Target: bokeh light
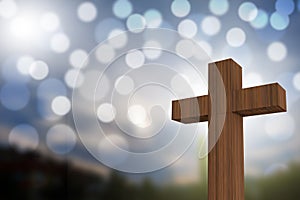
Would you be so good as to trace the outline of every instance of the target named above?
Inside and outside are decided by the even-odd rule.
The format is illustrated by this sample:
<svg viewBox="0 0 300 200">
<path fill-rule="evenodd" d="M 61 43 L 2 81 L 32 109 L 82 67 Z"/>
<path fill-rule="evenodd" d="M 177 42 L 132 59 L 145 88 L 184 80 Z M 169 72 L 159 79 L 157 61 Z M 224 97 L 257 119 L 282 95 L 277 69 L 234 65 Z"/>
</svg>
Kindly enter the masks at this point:
<svg viewBox="0 0 300 200">
<path fill-rule="evenodd" d="M 184 37 L 189 38 L 193 38 L 197 33 L 197 27 L 196 23 L 193 20 L 187 19 L 184 20 L 179 23 L 177 30 L 178 29 L 179 34 L 183 36 Z"/>
<path fill-rule="evenodd" d="M 256 17 L 250 22 L 251 26 L 257 29 L 261 29 L 265 27 L 268 23 L 269 20 L 268 15 L 265 10 L 259 9 Z"/>
<path fill-rule="evenodd" d="M 128 38 L 127 33 L 120 29 L 114 29 L 109 33 L 108 37 L 109 41 L 108 41 L 111 46 L 117 49 L 122 48 L 127 44 Z"/>
<path fill-rule="evenodd" d="M 59 124 L 50 128 L 47 133 L 46 137 L 46 141 L 48 148 L 52 151 L 57 154 L 63 155 L 72 151 L 76 144 L 76 136 L 72 128 L 65 124 Z"/>
<path fill-rule="evenodd" d="M 15 18 L 12 19 L 10 27 L 11 32 L 15 38 L 24 40 L 25 41 L 37 39 L 39 33 L 39 29 L 38 22 L 35 15 L 34 15 L 30 13 L 25 13 Z"/>
<path fill-rule="evenodd" d="M 269 58 L 273 61 L 277 62 L 281 61 L 286 58 L 287 53 L 287 49 L 285 45 L 281 42 L 274 42 L 270 44 L 267 49 L 267 53 Z"/>
<path fill-rule="evenodd" d="M 159 58 L 162 52 L 160 43 L 156 41 L 152 40 L 147 40 L 144 45 L 143 52 L 146 58 L 151 60 L 155 60 L 155 59 Z"/>
<path fill-rule="evenodd" d="M 96 56 L 97 60 L 101 63 L 109 63 L 115 56 L 115 50 L 112 48 L 113 47 L 107 44 L 102 44 L 104 45 L 100 45 L 97 49 L 96 52 Z"/>
<path fill-rule="evenodd" d="M 84 2 L 80 4 L 77 10 L 77 14 L 79 19 L 84 22 L 90 22 L 94 20 L 97 16 L 97 9 L 93 3 L 91 2 Z"/>
<path fill-rule="evenodd" d="M 34 62 L 35 61 L 33 57 L 29 55 L 25 55 L 23 56 L 22 56 L 18 59 L 17 64 L 17 68 L 19 72 L 25 75 L 29 74 L 30 67 Z"/>
<path fill-rule="evenodd" d="M 210 36 L 215 35 L 219 32 L 221 28 L 221 24 L 220 20 L 216 17 L 212 16 L 208 16 L 204 18 L 201 23 L 201 28 L 204 33 Z"/>
<path fill-rule="evenodd" d="M 209 56 L 211 56 L 213 51 L 213 49 L 210 43 L 207 42 L 203 40 L 196 43 L 205 51 L 205 53 Z"/>
<path fill-rule="evenodd" d="M 71 103 L 69 99 L 67 97 L 63 96 L 59 96 L 55 97 L 52 101 L 51 106 L 53 112 L 58 115 L 61 116 L 65 115 L 70 111 L 71 107 Z"/>
<path fill-rule="evenodd" d="M 270 19 L 270 23 L 272 27 L 276 30 L 282 30 L 286 29 L 289 25 L 290 22 L 289 17 L 288 15 L 284 15 L 278 12 L 274 12 L 271 16 Z"/>
<path fill-rule="evenodd" d="M 193 56 L 194 55 L 195 45 L 192 41 L 188 40 L 180 40 L 176 45 L 176 53 L 181 56 L 185 58 L 189 58 Z"/>
<path fill-rule="evenodd" d="M 118 0 L 114 2 L 113 7 L 113 12 L 116 17 L 123 19 L 129 16 L 132 12 L 133 8 L 131 2 L 127 0 Z"/>
<path fill-rule="evenodd" d="M 48 32 L 52 32 L 58 29 L 60 25 L 60 21 L 59 17 L 54 13 L 52 12 L 48 12 L 42 15 L 40 20 L 40 24 L 43 29 Z"/>
<path fill-rule="evenodd" d="M 148 10 L 144 13 L 144 17 L 146 21 L 147 27 L 152 28 L 157 28 L 161 25 L 162 21 L 162 15 L 158 10 L 154 9 L 150 9 Z"/>
<path fill-rule="evenodd" d="M 104 103 L 100 105 L 97 109 L 97 116 L 99 119 L 101 121 L 105 123 L 109 123 L 113 121 L 115 118 L 116 114 L 116 110 L 114 106 L 112 104 L 108 103 Z"/>
<path fill-rule="evenodd" d="M 146 21 L 144 17 L 142 15 L 138 14 L 133 14 L 129 16 L 126 22 L 127 28 L 132 32 L 133 32 L 137 33 L 142 31 L 146 26 Z"/>
<path fill-rule="evenodd" d="M 126 95 L 130 93 L 134 88 L 134 83 L 133 79 L 128 76 L 124 75 L 120 77 L 116 80 L 115 84 L 115 88 L 118 93 L 122 95 Z"/>
<path fill-rule="evenodd" d="M 293 78 L 293 84 L 296 90 L 300 91 L 300 72 L 299 72 L 295 74 Z"/>
<path fill-rule="evenodd" d="M 126 64 L 130 67 L 133 68 L 138 68 L 142 66 L 145 62 L 145 56 L 142 51 L 138 50 L 133 50 L 129 52 L 128 52 L 125 57 Z"/>
<path fill-rule="evenodd" d="M 50 42 L 50 46 L 53 51 L 57 53 L 62 53 L 66 52 L 69 48 L 70 44 L 70 40 L 68 36 L 64 33 L 58 33 L 56 34 L 52 37 Z"/>
<path fill-rule="evenodd" d="M 18 10 L 18 8 L 16 2 L 13 0 L 4 0 L 0 1 L 0 16 L 7 19 L 11 18 L 15 16 Z"/>
<path fill-rule="evenodd" d="M 43 61 L 37 60 L 38 61 L 34 61 L 31 65 L 29 71 L 30 76 L 34 79 L 37 80 L 41 80 L 47 77 L 47 76 L 49 72 L 49 68 L 47 64 Z"/>
<path fill-rule="evenodd" d="M 3 85 L 0 92 L 0 96 L 1 102 L 3 106 L 10 110 L 15 111 L 22 109 L 27 105 L 30 99 L 30 92 L 26 85 L 21 83 L 17 83 L 11 82 L 13 83 L 7 83 Z"/>
<path fill-rule="evenodd" d="M 240 18 L 245 21 L 249 22 L 253 20 L 254 20 L 258 13 L 258 10 L 255 4 L 251 2 L 244 2 L 239 6 L 238 13 Z"/>
<path fill-rule="evenodd" d="M 75 68 L 80 68 L 84 67 L 86 63 L 83 62 L 88 62 L 87 57 L 88 59 L 88 53 L 84 50 L 81 49 L 77 49 L 75 50 L 70 54 L 69 59 L 69 63 Z"/>
<path fill-rule="evenodd" d="M 295 8 L 295 4 L 293 0 L 276 0 L 275 7 L 277 11 L 278 12 L 284 15 L 289 15 L 293 13 L 291 12 L 293 12 Z"/>
<path fill-rule="evenodd" d="M 78 69 L 71 69 L 67 71 L 64 77 L 65 82 L 67 85 L 69 87 L 73 89 L 73 88 L 77 88 L 81 86 L 83 84 L 84 80 L 84 76 L 80 70 Z"/>
<path fill-rule="evenodd" d="M 226 39 L 228 44 L 233 47 L 237 47 L 241 46 L 245 43 L 246 37 L 246 35 L 242 29 L 240 28 L 234 27 L 236 28 L 232 28 L 227 32 L 226 37 Z"/>
<path fill-rule="evenodd" d="M 125 30 L 125 26 L 123 22 L 117 19 L 113 18 L 105 18 L 107 19 L 100 20 L 98 24 L 96 25 L 95 30 L 95 38 L 98 43 L 100 43 L 106 40 L 108 36 L 112 31 L 117 29 L 118 30 Z"/>
<path fill-rule="evenodd" d="M 20 124 L 16 126 L 10 131 L 8 140 L 11 146 L 16 147 L 21 150 L 25 151 L 26 150 L 34 150 L 38 147 L 39 141 L 39 136 L 37 130 L 32 126 L 28 124 Z"/>
<path fill-rule="evenodd" d="M 147 120 L 147 112 L 145 108 L 141 105 L 130 105 L 128 109 L 128 118 L 133 124 L 138 126 L 140 127 L 144 127 L 144 125 Z"/>
<path fill-rule="evenodd" d="M 224 15 L 229 9 L 229 4 L 228 0 L 210 0 L 209 3 L 209 8 L 212 13 L 216 15 Z"/>
<path fill-rule="evenodd" d="M 183 17 L 187 16 L 190 12 L 191 8 L 190 2 L 187 0 L 174 0 L 171 5 L 171 10 L 173 14 L 177 17 Z"/>
</svg>

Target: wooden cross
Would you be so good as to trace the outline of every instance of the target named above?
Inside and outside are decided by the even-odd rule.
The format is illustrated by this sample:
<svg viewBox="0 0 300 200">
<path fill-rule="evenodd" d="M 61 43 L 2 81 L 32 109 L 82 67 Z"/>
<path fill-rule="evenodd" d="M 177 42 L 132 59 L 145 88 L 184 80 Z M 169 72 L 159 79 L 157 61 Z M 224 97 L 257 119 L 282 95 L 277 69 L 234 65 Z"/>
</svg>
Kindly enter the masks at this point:
<svg viewBox="0 0 300 200">
<path fill-rule="evenodd" d="M 208 155 L 208 200 L 244 200 L 244 162 L 243 127 L 243 117 L 256 115 L 273 113 L 286 111 L 286 91 L 277 83 L 242 89 L 242 70 L 240 66 L 231 59 L 229 59 L 209 64 L 209 76 L 208 85 L 209 93 L 208 95 L 179 100 L 172 101 L 172 120 L 184 123 L 192 123 L 205 121 L 209 122 L 208 142 L 209 146 L 219 136 L 219 138 Z M 219 116 L 226 115 L 223 127 L 220 136 L 215 129 L 216 124 L 220 123 L 221 118 L 211 119 L 211 116 Z M 224 102 L 219 101 L 218 95 L 222 89 L 227 93 L 223 97 L 226 101 L 226 111 L 219 109 L 220 105 L 224 106 Z M 200 114 L 194 111 L 199 110 Z"/>
</svg>

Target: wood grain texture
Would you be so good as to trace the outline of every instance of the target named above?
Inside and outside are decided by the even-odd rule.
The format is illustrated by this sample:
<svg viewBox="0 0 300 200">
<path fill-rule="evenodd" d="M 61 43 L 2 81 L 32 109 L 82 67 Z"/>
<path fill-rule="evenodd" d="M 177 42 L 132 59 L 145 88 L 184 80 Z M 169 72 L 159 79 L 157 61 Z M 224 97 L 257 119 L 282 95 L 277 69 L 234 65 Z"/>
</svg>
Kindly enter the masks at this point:
<svg viewBox="0 0 300 200">
<path fill-rule="evenodd" d="M 243 117 L 247 116 L 280 112 L 286 111 L 286 92 L 278 83 L 242 89 L 242 70 L 240 66 L 231 59 L 228 59 L 209 64 L 209 94 L 204 96 L 190 98 L 172 101 L 172 119 L 182 123 L 192 123 L 204 121 L 209 121 L 208 147 L 211 148 L 208 155 L 208 200 L 244 200 L 244 152 L 243 129 Z"/>
<path fill-rule="evenodd" d="M 208 141 L 209 145 L 213 145 L 217 138 L 217 142 L 212 150 L 208 153 L 208 200 L 240 200 L 244 199 L 244 162 L 243 143 L 243 119 L 241 115 L 232 112 L 232 104 L 233 100 L 231 95 L 232 91 L 241 90 L 242 86 L 242 71 L 240 66 L 231 59 L 209 64 L 209 92 L 211 96 L 216 97 L 220 94 L 221 87 L 225 87 L 226 95 L 226 117 L 220 137 L 216 127 L 220 124 L 219 118 L 209 121 L 209 126 Z M 224 113 L 219 113 L 219 110 L 225 110 L 220 108 L 213 111 L 217 113 L 212 113 L 210 108 L 208 119 L 213 115 L 217 116 Z M 217 107 L 224 104 L 217 99 L 211 103 L 210 107 Z M 218 72 L 221 76 L 222 80 L 216 80 Z M 223 82 L 224 85 L 220 84 Z"/>
<path fill-rule="evenodd" d="M 272 84 L 266 85 L 248 88 L 239 91 L 235 91 L 233 94 L 234 103 L 233 101 L 233 111 L 243 116 L 251 116 L 256 115 L 273 113 L 282 112 L 286 112 L 286 92 L 277 82 Z"/>
<path fill-rule="evenodd" d="M 206 96 L 202 96 L 180 100 L 178 100 L 172 101 L 172 120 L 173 120 L 184 123 L 193 123 L 206 121 L 208 120 L 208 116 L 209 104 L 208 106 L 209 99 L 208 95 L 204 95 Z"/>
</svg>

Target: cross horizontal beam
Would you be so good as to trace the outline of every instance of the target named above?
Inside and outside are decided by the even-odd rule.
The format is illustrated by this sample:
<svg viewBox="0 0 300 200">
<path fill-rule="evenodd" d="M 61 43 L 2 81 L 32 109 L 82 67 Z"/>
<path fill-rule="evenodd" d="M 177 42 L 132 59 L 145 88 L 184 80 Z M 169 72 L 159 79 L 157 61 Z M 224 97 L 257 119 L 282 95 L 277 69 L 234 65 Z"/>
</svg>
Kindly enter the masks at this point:
<svg viewBox="0 0 300 200">
<path fill-rule="evenodd" d="M 242 116 L 251 116 L 256 115 L 273 113 L 286 111 L 286 91 L 277 83 L 260 86 L 242 89 L 233 93 L 233 99 L 232 112 L 239 114 Z M 178 100 L 172 101 L 172 120 L 187 124 L 199 122 L 208 121 L 209 101 L 209 96 L 207 95 Z M 200 109 L 195 109 L 195 106 L 199 108 Z"/>
<path fill-rule="evenodd" d="M 237 113 L 243 116 L 250 116 L 263 114 L 267 114 L 281 112 L 286 112 L 286 91 L 277 83 L 270 84 L 243 89 L 241 91 L 237 91 L 233 93 L 233 112 Z"/>
<path fill-rule="evenodd" d="M 174 120 L 183 123 L 192 123 L 199 122 L 208 121 L 209 98 L 209 96 L 208 95 L 203 95 L 205 96 L 201 96 L 190 98 L 172 101 L 172 120 Z M 194 108 L 198 107 L 198 109 Z"/>
</svg>

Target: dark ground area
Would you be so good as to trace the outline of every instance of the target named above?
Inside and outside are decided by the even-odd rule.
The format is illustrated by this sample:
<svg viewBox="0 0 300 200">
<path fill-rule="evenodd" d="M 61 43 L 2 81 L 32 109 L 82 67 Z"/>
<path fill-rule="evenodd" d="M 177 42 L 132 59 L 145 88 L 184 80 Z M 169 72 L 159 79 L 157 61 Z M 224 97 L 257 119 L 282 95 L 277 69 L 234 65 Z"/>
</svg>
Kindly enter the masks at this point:
<svg viewBox="0 0 300 200">
<path fill-rule="evenodd" d="M 13 199 L 34 199 L 38 200 L 57 199 L 80 199 L 91 200 L 95 199 L 116 200 L 154 200 L 170 200 L 192 200 L 207 199 L 206 185 L 200 184 L 195 184 L 183 186 L 158 186 L 152 183 L 149 179 L 145 179 L 141 184 L 135 184 L 131 183 L 121 174 L 114 171 L 107 177 L 75 167 L 71 163 L 64 161 L 59 161 L 52 158 L 46 157 L 34 152 L 21 153 L 13 149 L 0 149 L 0 199 L 6 200 Z M 300 164 L 290 164 L 288 170 L 275 174 L 258 178 L 246 178 L 246 200 L 275 200 L 279 199 L 292 200 L 300 199 Z"/>
</svg>

